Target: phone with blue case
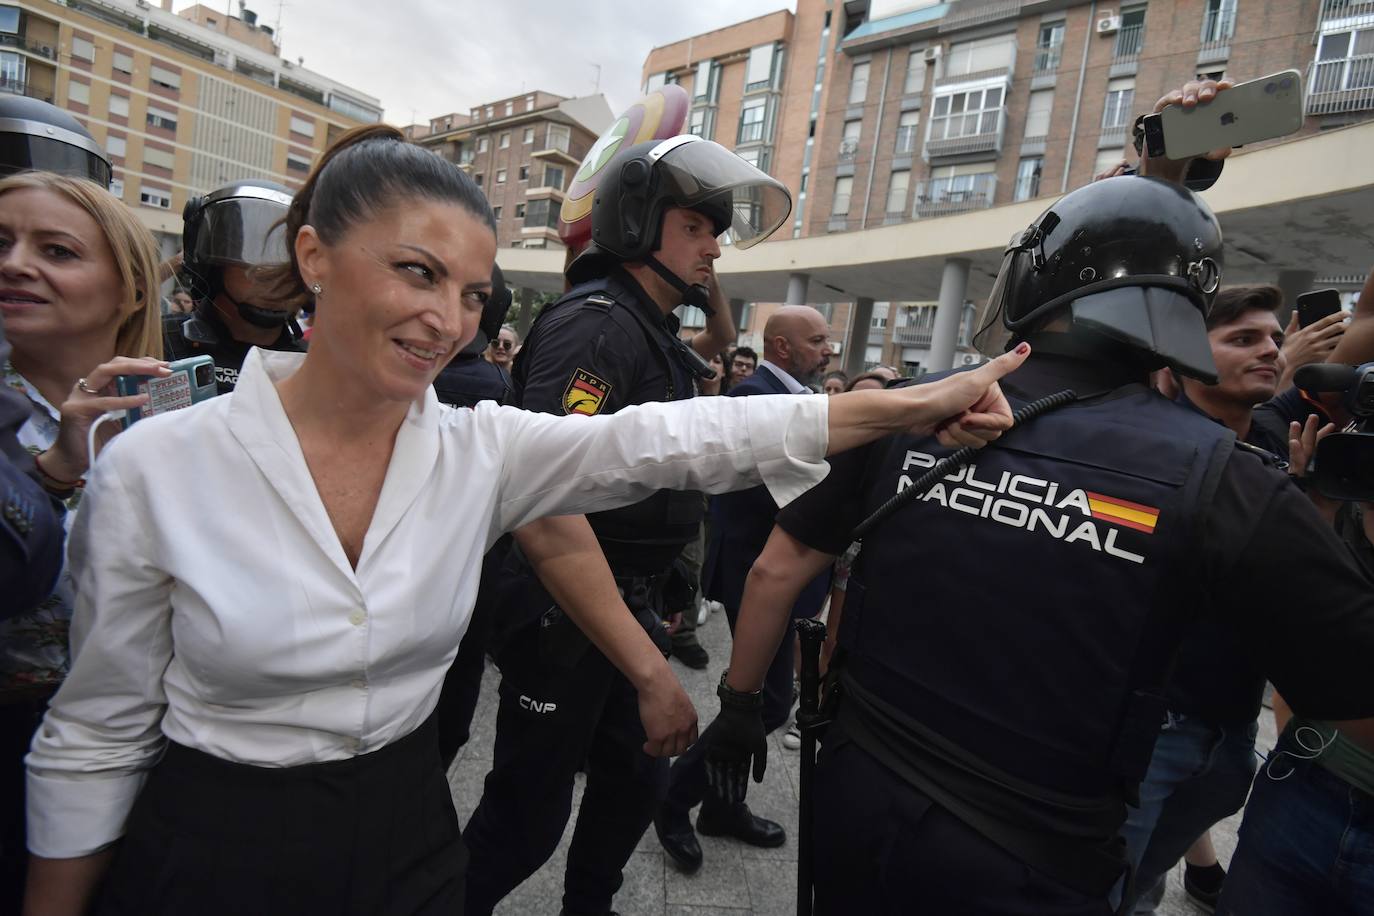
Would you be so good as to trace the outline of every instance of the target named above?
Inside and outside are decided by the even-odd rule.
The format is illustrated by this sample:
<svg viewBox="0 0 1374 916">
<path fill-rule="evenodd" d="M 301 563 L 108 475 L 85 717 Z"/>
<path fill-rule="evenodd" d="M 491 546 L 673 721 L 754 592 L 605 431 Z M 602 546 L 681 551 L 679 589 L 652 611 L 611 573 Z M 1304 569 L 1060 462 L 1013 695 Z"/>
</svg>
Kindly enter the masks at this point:
<svg viewBox="0 0 1374 916">
<path fill-rule="evenodd" d="M 209 356 L 194 356 L 169 363 L 170 375 L 163 377 L 135 375 L 121 375 L 116 378 L 116 388 L 120 396 L 149 395 L 149 402 L 145 407 L 128 410 L 123 422 L 125 429 L 142 418 L 185 408 L 215 396 L 217 391 L 213 359 Z"/>
</svg>

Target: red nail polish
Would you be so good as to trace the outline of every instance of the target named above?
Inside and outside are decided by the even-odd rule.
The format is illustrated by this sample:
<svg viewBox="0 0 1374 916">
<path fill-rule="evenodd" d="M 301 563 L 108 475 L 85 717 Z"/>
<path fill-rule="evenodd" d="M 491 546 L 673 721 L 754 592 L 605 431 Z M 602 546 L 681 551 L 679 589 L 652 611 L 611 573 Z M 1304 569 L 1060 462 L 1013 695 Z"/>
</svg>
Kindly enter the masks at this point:
<svg viewBox="0 0 1374 916">
<path fill-rule="evenodd" d="M 1019 355 L 1026 355 L 1029 351 L 1029 345 L 1023 341 L 1016 349 L 1016 353 Z"/>
</svg>

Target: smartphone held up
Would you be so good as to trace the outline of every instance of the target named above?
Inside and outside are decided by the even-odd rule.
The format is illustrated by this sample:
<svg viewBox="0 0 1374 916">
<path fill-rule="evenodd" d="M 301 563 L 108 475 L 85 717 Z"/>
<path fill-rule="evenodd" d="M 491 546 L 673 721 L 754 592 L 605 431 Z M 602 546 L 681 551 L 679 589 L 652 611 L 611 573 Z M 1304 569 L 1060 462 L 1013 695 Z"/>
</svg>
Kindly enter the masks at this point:
<svg viewBox="0 0 1374 916">
<path fill-rule="evenodd" d="M 1301 74 L 1296 70 L 1285 70 L 1220 91 L 1211 99 L 1189 108 L 1178 105 L 1170 105 L 1157 114 L 1146 116 L 1143 121 L 1144 138 L 1149 157 L 1181 160 L 1203 155 L 1214 150 L 1237 147 L 1292 134 L 1302 127 L 1304 97 Z"/>
<path fill-rule="evenodd" d="M 209 356 L 195 356 L 169 363 L 170 374 L 162 378 L 136 375 L 121 375 L 116 378 L 116 389 L 121 396 L 147 394 L 150 400 L 145 407 L 130 409 L 123 420 L 125 429 L 142 418 L 185 408 L 215 396 L 217 392 L 213 359 Z"/>
</svg>

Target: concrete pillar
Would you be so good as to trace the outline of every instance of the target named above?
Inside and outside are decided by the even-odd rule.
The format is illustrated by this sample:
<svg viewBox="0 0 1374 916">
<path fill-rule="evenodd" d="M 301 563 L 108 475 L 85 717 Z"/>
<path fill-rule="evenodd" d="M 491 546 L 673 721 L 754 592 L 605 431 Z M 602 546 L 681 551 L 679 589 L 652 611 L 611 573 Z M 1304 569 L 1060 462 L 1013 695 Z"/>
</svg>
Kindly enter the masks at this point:
<svg viewBox="0 0 1374 916">
<path fill-rule="evenodd" d="M 950 258 L 945 261 L 931 346 L 930 371 L 937 372 L 953 368 L 954 357 L 967 289 L 970 266 L 969 260 L 961 258 Z"/>
<path fill-rule="evenodd" d="M 746 303 L 743 299 L 732 298 L 728 300 L 730 310 L 733 322 L 737 330 L 737 338 L 744 330 L 742 325 L 744 310 Z"/>
<path fill-rule="evenodd" d="M 1314 272 L 1306 270 L 1280 270 L 1275 283 L 1283 293 L 1283 306 L 1276 314 L 1282 326 L 1286 326 L 1292 312 L 1296 305 L 1296 297 L 1311 290 L 1315 276 Z"/>
<path fill-rule="evenodd" d="M 516 329 L 519 339 L 523 341 L 527 337 L 532 321 L 532 306 L 536 293 L 533 289 L 521 287 L 517 289 L 516 299 L 520 306 L 516 324 Z"/>
<path fill-rule="evenodd" d="M 850 324 L 843 368 L 846 373 L 852 378 L 863 371 L 870 332 L 874 303 L 874 299 L 861 297 L 856 299 L 850 315 Z"/>
<path fill-rule="evenodd" d="M 807 303 L 807 292 L 809 280 L 809 275 L 804 273 L 794 273 L 789 275 L 787 292 L 784 304 L 793 305 L 803 305 Z"/>
</svg>

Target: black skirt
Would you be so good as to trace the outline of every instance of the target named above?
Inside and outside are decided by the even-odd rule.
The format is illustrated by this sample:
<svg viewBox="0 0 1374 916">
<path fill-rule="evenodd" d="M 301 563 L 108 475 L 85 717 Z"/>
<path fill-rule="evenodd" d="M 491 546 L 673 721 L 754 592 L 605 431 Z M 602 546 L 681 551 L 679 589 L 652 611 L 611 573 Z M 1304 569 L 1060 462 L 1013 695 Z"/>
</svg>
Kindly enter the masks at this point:
<svg viewBox="0 0 1374 916">
<path fill-rule="evenodd" d="M 466 852 L 438 751 L 435 718 L 413 733 L 381 750 L 348 760 L 278 769 L 236 764 L 173 743 L 153 769 L 135 804 L 96 911 L 103 916 L 327 914 L 355 916 L 463 913 Z"/>
</svg>

